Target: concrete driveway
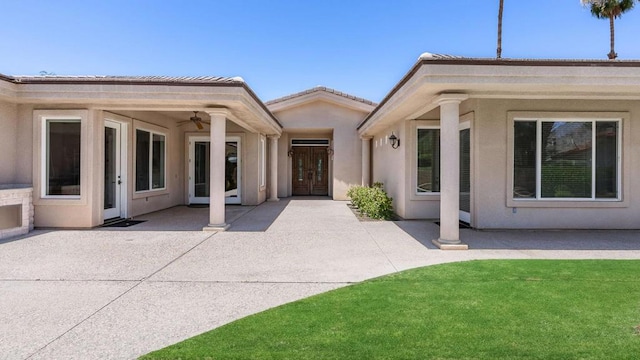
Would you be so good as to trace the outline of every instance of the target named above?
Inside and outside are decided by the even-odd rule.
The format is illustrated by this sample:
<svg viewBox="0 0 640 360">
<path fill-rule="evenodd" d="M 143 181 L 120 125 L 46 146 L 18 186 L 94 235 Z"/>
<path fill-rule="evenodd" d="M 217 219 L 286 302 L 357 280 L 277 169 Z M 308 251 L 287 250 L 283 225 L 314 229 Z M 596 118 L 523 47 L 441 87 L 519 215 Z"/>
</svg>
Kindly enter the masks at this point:
<svg viewBox="0 0 640 360">
<path fill-rule="evenodd" d="M 37 231 L 26 237 L 0 243 L 0 359 L 61 359 L 132 358 L 190 337 L 234 320 L 272 307 L 367 279 L 415 267 L 445 262 L 497 258 L 615 258 L 640 259 L 640 231 L 574 232 L 486 232 L 463 230 L 462 237 L 472 250 L 443 252 L 431 246 L 430 240 L 438 235 L 438 226 L 426 221 L 380 222 L 359 222 L 345 203 L 323 199 L 294 199 L 252 207 L 227 207 L 227 217 L 233 223 L 230 231 L 212 234 L 199 231 L 206 222 L 208 209 L 174 208 L 142 217 L 147 222 L 127 228 L 106 228 L 84 231 Z"/>
</svg>

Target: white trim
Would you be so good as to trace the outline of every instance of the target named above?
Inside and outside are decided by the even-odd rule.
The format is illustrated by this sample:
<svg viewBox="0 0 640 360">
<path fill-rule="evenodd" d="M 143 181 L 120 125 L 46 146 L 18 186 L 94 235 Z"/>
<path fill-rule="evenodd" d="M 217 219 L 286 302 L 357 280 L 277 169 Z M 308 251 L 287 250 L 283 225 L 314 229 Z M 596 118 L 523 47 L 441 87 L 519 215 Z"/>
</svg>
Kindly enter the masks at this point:
<svg viewBox="0 0 640 360">
<path fill-rule="evenodd" d="M 119 145 L 120 157 L 119 174 L 121 183 L 119 187 L 119 213 L 114 216 L 115 217 L 128 218 L 128 191 L 129 187 L 128 144 L 129 135 L 128 137 L 129 124 L 126 119 L 118 115 L 109 113 L 105 113 L 104 119 L 105 127 L 110 123 L 119 125 Z M 108 215 L 104 214 L 103 217 L 108 220 Z"/>
<path fill-rule="evenodd" d="M 469 193 L 469 205 L 470 211 L 473 207 L 473 169 L 473 131 L 471 127 L 471 120 L 466 120 L 459 123 L 459 132 L 468 129 L 469 131 L 469 156 L 470 160 L 469 165 L 469 182 L 470 186 Z M 462 210 L 459 210 L 459 219 L 471 225 L 471 212 L 466 212 Z"/>
<path fill-rule="evenodd" d="M 195 164 L 194 160 L 195 154 L 195 142 L 210 142 L 210 136 L 196 135 L 191 135 L 187 134 L 188 154 L 187 163 L 188 161 L 188 170 L 187 187 L 188 191 L 187 198 L 189 204 L 206 204 L 210 203 L 210 197 L 195 197 L 195 185 L 194 181 L 195 175 Z M 242 180 L 242 145 L 241 136 L 225 136 L 225 142 L 236 142 L 237 144 L 237 197 L 231 197 L 225 196 L 225 204 L 241 204 L 242 200 L 242 189 L 243 185 Z"/>
<path fill-rule="evenodd" d="M 144 126 L 136 125 L 134 129 L 133 145 L 134 149 L 134 167 L 133 165 L 134 173 L 134 194 L 145 194 L 166 191 L 168 188 L 167 168 L 168 163 L 167 159 L 168 137 L 167 133 L 151 129 Z M 150 138 L 149 145 L 149 189 L 145 190 L 137 190 L 137 163 L 138 159 L 137 148 L 137 131 L 141 131 L 149 133 Z M 153 188 L 153 135 L 159 135 L 164 137 L 163 172 L 164 172 L 163 177 L 164 186 L 160 188 Z"/>
<path fill-rule="evenodd" d="M 264 190 L 266 186 L 266 138 L 264 135 L 260 135 L 259 159 L 259 185 L 261 190 Z"/>
<path fill-rule="evenodd" d="M 122 139 L 121 124 L 112 120 L 104 119 L 104 128 L 114 129 L 116 134 L 114 147 L 116 152 L 115 160 L 116 164 L 114 169 L 116 178 L 116 182 L 121 182 L 115 186 L 115 203 L 113 207 L 108 209 L 103 206 L 103 218 L 108 219 L 117 217 L 121 217 L 122 195 L 122 184 L 123 184 L 121 176 L 123 166 L 122 165 Z M 105 189 L 102 191 L 103 199 L 103 205 L 105 202 L 104 195 L 107 185 L 105 182 L 103 185 Z M 105 170 L 105 164 L 103 161 L 103 170 Z M 105 147 L 104 152 L 106 159 L 106 149 Z M 105 177 L 107 173 L 103 173 L 103 177 Z M 107 144 L 105 140 L 103 144 Z"/>
<path fill-rule="evenodd" d="M 237 142 L 237 182 L 237 197 L 230 197 L 225 195 L 225 204 L 242 204 L 242 156 L 242 142 L 240 136 L 225 136 L 225 144 L 228 142 Z"/>
<path fill-rule="evenodd" d="M 41 190 L 41 199 L 58 199 L 79 200 L 82 196 L 82 160 L 83 156 L 82 139 L 83 134 L 82 117 L 74 115 L 69 116 L 63 115 L 42 115 L 41 142 L 41 180 L 40 184 Z M 49 174 L 49 158 L 48 154 L 49 140 L 49 124 L 52 122 L 60 122 L 77 123 L 81 125 L 80 136 L 80 167 L 80 184 L 78 184 L 80 192 L 80 195 L 51 195 L 47 194 L 49 182 L 48 176 Z"/>
<path fill-rule="evenodd" d="M 189 135 L 187 139 L 188 145 L 188 177 L 187 181 L 188 193 L 188 204 L 208 204 L 210 201 L 210 197 L 196 197 L 195 194 L 195 142 L 210 142 L 210 136 L 194 135 Z"/>
<path fill-rule="evenodd" d="M 511 185 L 509 188 L 511 200 L 515 203 L 521 203 L 545 201 L 552 202 L 596 202 L 600 203 L 613 202 L 622 202 L 622 186 L 622 144 L 623 118 L 597 117 L 570 117 L 555 116 L 551 117 L 514 117 L 510 126 L 513 128 L 516 122 L 527 122 L 536 121 L 536 194 L 535 198 L 514 198 L 513 193 L 515 184 L 514 173 L 514 155 L 510 158 L 511 166 Z M 585 198 L 557 198 L 543 197 L 541 192 L 542 188 L 542 122 L 590 123 L 592 132 L 591 165 L 591 197 Z M 597 168 L 596 149 L 597 146 L 596 139 L 597 122 L 613 122 L 617 123 L 616 143 L 616 178 L 617 194 L 615 198 L 598 198 L 596 195 L 596 166 Z M 509 144 L 512 154 L 515 150 L 514 145 L 515 133 Z"/>
<path fill-rule="evenodd" d="M 441 192 L 440 191 L 422 192 L 417 192 L 418 186 L 418 180 L 417 182 L 418 174 L 418 140 L 418 131 L 421 129 L 432 130 L 436 130 L 440 131 L 440 125 L 418 125 L 415 129 L 415 147 L 414 152 L 415 158 L 412 165 L 412 170 L 414 170 L 412 185 L 414 195 L 422 197 L 429 197 L 440 196 Z M 441 155 L 437 165 L 439 166 L 441 161 Z M 440 169 L 438 171 L 440 174 Z M 437 154 L 440 155 L 440 152 Z"/>
</svg>

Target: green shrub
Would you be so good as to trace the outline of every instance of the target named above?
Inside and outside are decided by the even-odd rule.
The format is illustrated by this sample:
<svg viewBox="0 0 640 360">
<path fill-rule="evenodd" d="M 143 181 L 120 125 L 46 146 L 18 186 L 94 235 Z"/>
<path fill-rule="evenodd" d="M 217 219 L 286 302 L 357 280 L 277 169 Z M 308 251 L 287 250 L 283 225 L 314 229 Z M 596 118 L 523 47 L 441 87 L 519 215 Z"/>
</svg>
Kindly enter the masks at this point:
<svg viewBox="0 0 640 360">
<path fill-rule="evenodd" d="M 386 193 L 383 188 L 383 184 L 379 182 L 375 182 L 372 187 L 355 186 L 350 188 L 347 193 L 350 198 L 353 205 L 357 207 L 360 211 L 362 213 L 373 219 L 383 219 L 388 220 L 393 217 L 392 199 Z"/>
</svg>

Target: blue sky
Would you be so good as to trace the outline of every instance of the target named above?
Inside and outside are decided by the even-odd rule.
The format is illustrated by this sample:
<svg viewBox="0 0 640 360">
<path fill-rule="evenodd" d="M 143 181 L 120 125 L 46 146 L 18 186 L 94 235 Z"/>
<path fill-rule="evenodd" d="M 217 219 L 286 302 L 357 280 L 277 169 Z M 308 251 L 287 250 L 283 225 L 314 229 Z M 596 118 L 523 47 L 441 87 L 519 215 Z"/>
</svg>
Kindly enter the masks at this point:
<svg viewBox="0 0 640 360">
<path fill-rule="evenodd" d="M 379 102 L 411 67 L 422 52 L 442 53 L 471 57 L 495 57 L 498 0 L 415 1 L 411 0 L 325 0 L 321 1 L 241 0 L 174 1 L 170 0 L 0 0 L 3 18 L 0 24 L 0 73 L 12 75 L 32 75 L 45 71 L 61 75 L 95 75 L 242 76 L 264 101 L 322 85 Z M 609 49 L 608 21 L 594 18 L 577 0 L 505 0 L 503 27 L 503 58 L 576 58 L 605 59 Z M 640 6 L 616 21 L 616 49 L 620 59 L 640 59 Z"/>
</svg>

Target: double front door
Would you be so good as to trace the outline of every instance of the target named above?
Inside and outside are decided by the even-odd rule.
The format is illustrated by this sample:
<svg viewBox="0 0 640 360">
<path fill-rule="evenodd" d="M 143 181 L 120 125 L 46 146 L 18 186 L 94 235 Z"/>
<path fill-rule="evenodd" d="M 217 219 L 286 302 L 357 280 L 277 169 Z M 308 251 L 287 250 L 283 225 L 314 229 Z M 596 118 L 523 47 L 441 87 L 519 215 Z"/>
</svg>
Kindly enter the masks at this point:
<svg viewBox="0 0 640 360">
<path fill-rule="evenodd" d="M 329 194 L 328 179 L 328 154 L 327 147 L 319 146 L 296 146 L 292 147 L 293 152 L 292 157 L 292 195 L 296 196 L 311 195 L 325 196 Z"/>
</svg>

